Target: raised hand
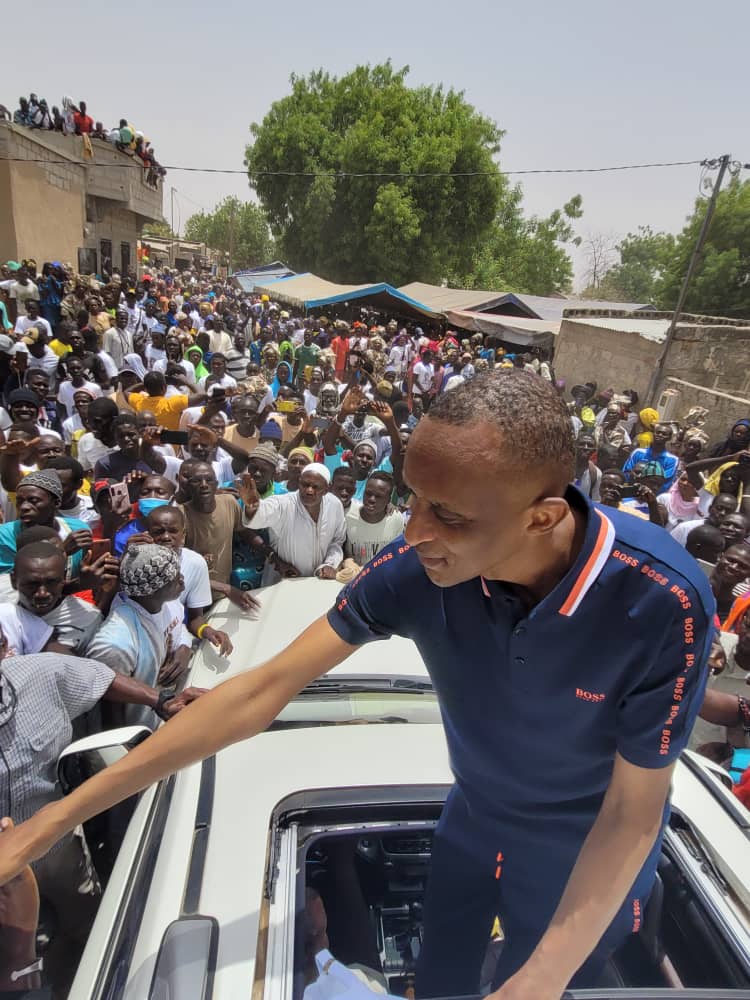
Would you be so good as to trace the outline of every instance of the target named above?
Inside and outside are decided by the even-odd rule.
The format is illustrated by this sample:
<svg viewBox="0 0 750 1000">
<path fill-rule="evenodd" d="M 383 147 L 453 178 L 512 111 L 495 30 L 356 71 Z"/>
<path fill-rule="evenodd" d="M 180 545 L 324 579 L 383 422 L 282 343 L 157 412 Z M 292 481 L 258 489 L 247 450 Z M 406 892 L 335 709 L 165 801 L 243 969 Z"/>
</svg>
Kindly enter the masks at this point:
<svg viewBox="0 0 750 1000">
<path fill-rule="evenodd" d="M 239 496 L 243 502 L 245 510 L 250 519 L 255 516 L 259 508 L 261 499 L 253 476 L 249 473 L 245 472 L 239 478 L 237 483 Z"/>
</svg>

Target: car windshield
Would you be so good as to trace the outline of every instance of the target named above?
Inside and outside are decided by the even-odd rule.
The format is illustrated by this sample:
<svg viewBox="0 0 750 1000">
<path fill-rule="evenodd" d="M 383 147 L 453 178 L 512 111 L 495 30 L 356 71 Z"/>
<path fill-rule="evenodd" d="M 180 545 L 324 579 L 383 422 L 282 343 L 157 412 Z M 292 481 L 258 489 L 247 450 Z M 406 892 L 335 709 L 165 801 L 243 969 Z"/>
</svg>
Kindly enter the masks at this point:
<svg viewBox="0 0 750 1000">
<path fill-rule="evenodd" d="M 395 675 L 338 675 L 321 678 L 306 686 L 280 713 L 273 725 L 273 729 L 314 725 L 372 723 L 441 723 L 441 718 L 437 698 L 429 678 Z"/>
</svg>

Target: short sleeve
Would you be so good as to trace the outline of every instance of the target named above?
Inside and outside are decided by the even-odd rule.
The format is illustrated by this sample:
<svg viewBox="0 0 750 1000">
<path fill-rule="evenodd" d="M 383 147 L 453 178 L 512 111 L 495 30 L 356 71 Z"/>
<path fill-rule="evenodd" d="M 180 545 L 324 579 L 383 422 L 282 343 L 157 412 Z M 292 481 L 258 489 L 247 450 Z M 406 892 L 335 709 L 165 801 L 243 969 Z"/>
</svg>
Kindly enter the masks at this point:
<svg viewBox="0 0 750 1000">
<path fill-rule="evenodd" d="M 115 672 L 99 661 L 63 654 L 55 654 L 57 688 L 70 718 L 73 719 L 89 711 L 98 703 L 114 681 Z"/>
<path fill-rule="evenodd" d="M 670 592 L 676 603 L 676 610 L 666 627 L 661 648 L 655 652 L 651 667 L 637 685 L 625 695 L 619 707 L 617 729 L 617 750 L 629 763 L 646 768 L 662 768 L 672 763 L 687 745 L 693 725 L 702 704 L 708 675 L 707 661 L 715 628 L 697 593 L 687 585 L 677 594 Z"/>
<path fill-rule="evenodd" d="M 32 654 L 41 652 L 53 633 L 53 629 L 41 618 L 14 604 L 1 604 L 0 609 L 0 625 L 8 643 L 8 656 L 18 656 Z"/>
<path fill-rule="evenodd" d="M 415 555 L 402 538 L 378 553 L 340 593 L 334 606 L 328 613 L 327 619 L 334 631 L 346 642 L 355 646 L 378 640 L 390 638 L 393 634 L 408 635 L 404 612 L 406 607 L 416 607 L 419 603 L 420 582 L 424 585 L 426 579 Z"/>
<path fill-rule="evenodd" d="M 188 407 L 188 396 L 181 394 L 166 398 L 166 407 L 168 411 L 176 414 L 180 413 Z"/>
</svg>

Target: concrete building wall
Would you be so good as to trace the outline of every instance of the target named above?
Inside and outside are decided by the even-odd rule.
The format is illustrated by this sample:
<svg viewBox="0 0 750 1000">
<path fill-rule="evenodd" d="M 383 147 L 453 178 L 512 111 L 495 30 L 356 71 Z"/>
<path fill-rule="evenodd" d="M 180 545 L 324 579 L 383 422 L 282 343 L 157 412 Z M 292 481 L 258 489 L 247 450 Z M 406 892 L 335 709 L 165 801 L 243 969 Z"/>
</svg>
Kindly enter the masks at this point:
<svg viewBox="0 0 750 1000">
<path fill-rule="evenodd" d="M 680 421 L 693 406 L 701 406 L 708 411 L 703 428 L 712 441 L 717 441 L 726 436 L 728 430 L 737 419 L 750 417 L 750 399 L 709 388 L 669 376 L 665 381 L 663 391 L 657 398 L 656 407 L 665 419 Z"/>
<path fill-rule="evenodd" d="M 137 240 L 146 222 L 162 220 L 162 185 L 155 188 L 146 183 L 146 175 L 141 165 L 104 141 L 92 140 L 94 160 L 84 159 L 82 138 L 38 131 L 0 123 L 0 259 L 32 257 L 39 263 L 55 259 L 72 262 L 77 269 L 79 248 L 96 250 L 96 268 L 101 269 L 101 239 L 111 240 L 113 265 L 121 267 L 121 244 L 128 243 L 131 266 L 135 267 Z"/>
<path fill-rule="evenodd" d="M 565 379 L 567 389 L 578 382 L 595 381 L 601 389 L 611 385 L 618 389 L 633 388 L 643 397 L 647 389 L 651 375 L 660 353 L 662 345 L 637 334 L 610 330 L 564 318 L 555 345 L 554 366 L 557 377 Z"/>
</svg>

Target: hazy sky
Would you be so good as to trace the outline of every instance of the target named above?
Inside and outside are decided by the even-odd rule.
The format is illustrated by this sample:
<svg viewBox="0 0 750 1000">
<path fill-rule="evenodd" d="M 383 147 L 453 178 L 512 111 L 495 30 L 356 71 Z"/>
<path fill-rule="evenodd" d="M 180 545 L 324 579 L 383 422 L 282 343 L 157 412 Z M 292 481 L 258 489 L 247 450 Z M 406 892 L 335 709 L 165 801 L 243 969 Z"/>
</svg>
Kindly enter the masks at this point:
<svg viewBox="0 0 750 1000">
<path fill-rule="evenodd" d="M 670 160 L 690 160 L 727 153 L 750 162 L 747 41 L 750 36 L 750 1 L 726 0 L 719 8 L 692 0 L 586 0 L 501 1 L 386 0 L 370 5 L 330 0 L 263 3 L 217 0 L 213 3 L 132 1 L 125 4 L 36 1 L 31 41 L 21 46 L 6 38 L 0 70 L 0 102 L 14 107 L 18 94 L 33 91 L 57 104 L 64 93 L 88 102 L 90 114 L 110 127 L 125 116 L 150 137 L 162 164 L 241 169 L 250 122 L 261 120 L 272 102 L 288 93 L 288 77 L 322 67 L 339 76 L 361 62 L 378 62 L 390 57 L 396 67 L 409 64 L 412 84 L 441 83 L 465 91 L 467 99 L 506 130 L 499 163 L 507 170 L 600 166 Z M 640 225 L 679 230 L 698 191 L 698 167 L 677 168 L 598 175 L 546 176 L 523 178 L 526 211 L 544 215 L 576 193 L 583 194 L 584 212 L 578 232 L 623 235 Z M 175 186 L 175 225 L 199 208 L 211 209 L 225 194 L 252 197 L 245 177 L 171 171 L 165 186 L 165 214 L 169 220 L 169 187 Z"/>
</svg>

